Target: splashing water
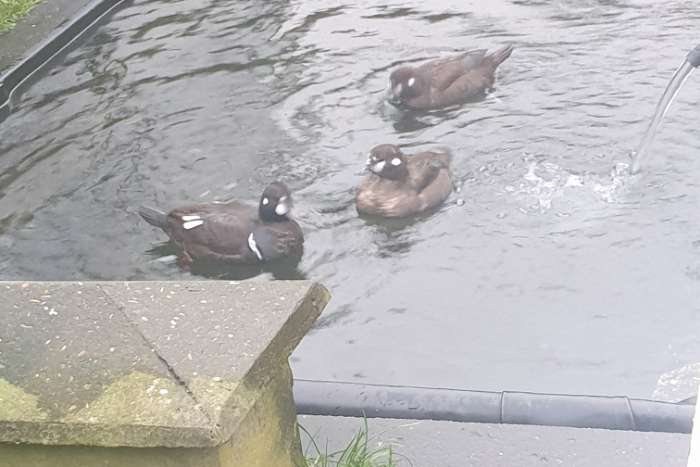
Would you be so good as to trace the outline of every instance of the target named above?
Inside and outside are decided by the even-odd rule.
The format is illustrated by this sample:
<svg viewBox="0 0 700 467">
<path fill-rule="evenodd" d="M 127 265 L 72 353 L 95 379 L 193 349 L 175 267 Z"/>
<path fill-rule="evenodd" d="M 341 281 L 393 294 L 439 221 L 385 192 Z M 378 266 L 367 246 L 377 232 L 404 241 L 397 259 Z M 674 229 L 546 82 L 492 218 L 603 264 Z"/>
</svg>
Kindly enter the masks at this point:
<svg viewBox="0 0 700 467">
<path fill-rule="evenodd" d="M 656 108 L 654 116 L 640 144 L 637 149 L 632 155 L 633 160 L 631 169 L 631 173 L 635 174 L 639 172 L 643 161 L 647 155 L 659 127 L 672 103 L 685 82 L 700 60 L 700 44 L 688 54 L 686 59 L 680 67 L 675 72 Z"/>
<path fill-rule="evenodd" d="M 530 160 L 527 164 L 526 172 L 518 182 L 505 186 L 505 191 L 526 202 L 526 206 L 521 208 L 522 212 L 535 212 L 544 213 L 553 209 L 556 203 L 560 205 L 556 210 L 566 211 L 562 204 L 568 205 L 568 209 L 584 199 L 597 199 L 603 202 L 612 204 L 618 202 L 621 193 L 627 185 L 630 169 L 629 164 L 622 162 L 617 162 L 610 171 L 605 173 L 587 172 L 576 173 L 549 162 Z M 527 154 L 525 159 L 531 159 L 532 155 Z M 587 197 L 587 193 L 593 195 L 594 198 Z"/>
</svg>

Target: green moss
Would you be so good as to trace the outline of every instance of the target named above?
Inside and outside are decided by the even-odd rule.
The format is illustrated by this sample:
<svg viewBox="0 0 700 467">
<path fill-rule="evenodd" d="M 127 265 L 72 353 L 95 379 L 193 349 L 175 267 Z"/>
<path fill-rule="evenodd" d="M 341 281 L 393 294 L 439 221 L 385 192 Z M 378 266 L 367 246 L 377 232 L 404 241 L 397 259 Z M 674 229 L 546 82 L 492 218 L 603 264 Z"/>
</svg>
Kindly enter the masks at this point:
<svg viewBox="0 0 700 467">
<path fill-rule="evenodd" d="M 193 410 L 193 402 L 184 389 L 173 381 L 140 372 L 133 372 L 117 380 L 105 388 L 99 398 L 77 411 L 64 417 L 64 422 L 96 423 L 107 425 L 127 425 L 131 424 L 153 426 L 207 426 L 208 421 L 201 411 Z"/>
<path fill-rule="evenodd" d="M 0 378 L 0 419 L 7 421 L 36 421 L 48 419 L 48 414 L 41 410 L 38 405 L 38 397 L 27 393 L 22 389 Z M 3 0 L 0 0 L 1 5 Z"/>
<path fill-rule="evenodd" d="M 17 20 L 25 15 L 37 4 L 42 0 L 0 0 L 0 33 L 10 29 L 12 29 L 15 25 Z"/>
<path fill-rule="evenodd" d="M 254 401 L 257 396 L 255 392 L 248 394 L 238 382 L 223 381 L 218 379 L 208 378 L 194 378 L 190 383 L 190 389 L 196 398 L 202 405 L 212 420 L 219 420 L 227 404 L 233 395 L 238 395 L 237 399 L 233 405 L 240 410 L 247 411 Z"/>
<path fill-rule="evenodd" d="M 227 411 L 239 412 L 240 419 L 228 442 L 221 445 L 221 467 L 237 467 L 241 466 L 252 467 L 300 467 L 301 448 L 296 425 L 296 415 L 291 388 L 291 373 L 285 361 L 281 368 L 271 373 L 275 375 L 265 386 L 255 389 L 246 389 L 244 384 L 239 385 L 233 403 Z"/>
</svg>

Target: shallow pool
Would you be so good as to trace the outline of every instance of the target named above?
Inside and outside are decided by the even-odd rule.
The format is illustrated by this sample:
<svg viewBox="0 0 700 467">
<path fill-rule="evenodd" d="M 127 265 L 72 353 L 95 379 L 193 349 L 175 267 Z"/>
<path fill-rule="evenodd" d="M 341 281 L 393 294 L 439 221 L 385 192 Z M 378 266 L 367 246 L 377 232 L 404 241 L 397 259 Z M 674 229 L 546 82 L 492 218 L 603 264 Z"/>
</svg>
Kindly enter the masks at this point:
<svg viewBox="0 0 700 467">
<path fill-rule="evenodd" d="M 295 215 L 306 232 L 306 253 L 298 272 L 267 271 L 252 280 L 305 277 L 325 283 L 334 295 L 316 329 L 292 356 L 296 377 L 480 389 L 652 396 L 660 374 L 700 360 L 700 223 L 696 222 L 700 195 L 699 76 L 690 77 L 657 137 L 649 167 L 638 177 L 627 176 L 624 169 L 670 76 L 696 40 L 700 9 L 693 1 L 506 1 L 251 1 L 138 1 L 119 11 L 21 95 L 15 112 L 0 125 L 0 271 L 1 279 L 182 279 L 194 277 L 167 259 L 174 251 L 162 242 L 164 235 L 144 223 L 135 212 L 142 203 L 170 208 L 183 203 L 236 197 L 256 201 L 265 183 L 282 178 L 295 191 Z M 367 223 L 357 217 L 352 200 L 369 148 L 383 142 L 398 142 L 411 151 L 442 144 L 453 148 L 460 191 L 435 215 L 408 223 Z M 484 100 L 456 110 L 429 115 L 402 115 L 381 101 L 390 69 L 397 64 L 473 47 L 493 48 L 512 42 L 517 50 L 499 69 L 496 90 Z M 196 271 L 195 277 L 245 278 L 247 271 Z"/>
</svg>

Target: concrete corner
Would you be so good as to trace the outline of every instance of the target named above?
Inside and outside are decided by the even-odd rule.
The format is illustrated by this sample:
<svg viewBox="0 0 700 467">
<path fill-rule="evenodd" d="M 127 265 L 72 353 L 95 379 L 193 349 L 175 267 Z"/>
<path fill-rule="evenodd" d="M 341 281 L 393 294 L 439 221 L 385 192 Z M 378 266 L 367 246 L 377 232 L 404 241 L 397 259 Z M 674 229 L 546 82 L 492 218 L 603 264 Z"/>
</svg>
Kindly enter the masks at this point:
<svg viewBox="0 0 700 467">
<path fill-rule="evenodd" d="M 330 299 L 326 288 L 309 282 L 236 283 L 204 281 L 198 282 L 56 283 L 0 283 L 2 333 L 0 344 L 0 458 L 14 465 L 71 465 L 80 457 L 105 465 L 192 465 L 190 459 L 211 459 L 211 463 L 195 465 L 233 465 L 230 460 L 252 456 L 246 465 L 293 465 L 300 455 L 288 357 Z M 147 464 L 136 459 L 149 452 Z M 45 452 L 52 464 L 41 463 Z M 184 455 L 198 450 L 197 456 Z"/>
</svg>

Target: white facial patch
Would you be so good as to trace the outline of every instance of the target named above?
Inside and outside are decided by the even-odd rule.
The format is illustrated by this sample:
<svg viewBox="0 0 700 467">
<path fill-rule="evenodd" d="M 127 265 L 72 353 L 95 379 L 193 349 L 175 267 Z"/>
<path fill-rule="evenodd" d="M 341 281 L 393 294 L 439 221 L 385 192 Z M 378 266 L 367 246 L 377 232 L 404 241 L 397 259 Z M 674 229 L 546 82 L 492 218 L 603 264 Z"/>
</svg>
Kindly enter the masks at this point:
<svg viewBox="0 0 700 467">
<path fill-rule="evenodd" d="M 396 157 L 391 160 L 391 164 L 394 166 L 398 166 L 401 165 L 402 162 L 400 158 Z"/>
<path fill-rule="evenodd" d="M 249 249 L 255 254 L 257 258 L 261 261 L 263 260 L 263 257 L 258 247 L 253 233 L 251 233 L 248 237 L 247 241 Z"/>
<path fill-rule="evenodd" d="M 407 83 L 408 87 L 413 87 L 413 86 L 415 83 L 415 77 L 414 79 L 413 77 L 409 79 Z"/>
<path fill-rule="evenodd" d="M 278 216 L 282 216 L 287 214 L 289 211 L 289 207 L 285 202 L 281 201 L 280 202 L 275 208 L 275 212 Z M 282 198 L 285 199 L 287 198 Z"/>
<path fill-rule="evenodd" d="M 186 222 L 189 221 L 198 220 L 202 218 L 198 215 L 186 215 L 181 217 L 182 221 Z"/>
<path fill-rule="evenodd" d="M 185 230 L 189 230 L 197 227 L 203 225 L 204 221 L 200 219 L 201 220 L 195 220 L 187 221 L 183 223 L 183 227 Z"/>
<path fill-rule="evenodd" d="M 371 166 L 371 170 L 376 174 L 377 174 L 381 173 L 384 169 L 386 163 L 387 162 L 382 160 L 378 162 Z"/>
<path fill-rule="evenodd" d="M 262 204 L 264 205 L 268 205 L 269 203 L 269 199 L 266 197 L 262 199 Z"/>
</svg>

